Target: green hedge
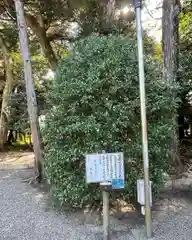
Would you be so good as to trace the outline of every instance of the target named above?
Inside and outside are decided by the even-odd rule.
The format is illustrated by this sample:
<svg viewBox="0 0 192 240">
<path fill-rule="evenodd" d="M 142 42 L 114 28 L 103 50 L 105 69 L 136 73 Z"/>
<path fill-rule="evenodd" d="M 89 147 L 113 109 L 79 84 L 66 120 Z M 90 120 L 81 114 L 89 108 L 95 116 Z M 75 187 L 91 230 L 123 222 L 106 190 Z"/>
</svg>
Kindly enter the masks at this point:
<svg viewBox="0 0 192 240">
<path fill-rule="evenodd" d="M 68 204 L 74 207 L 81 207 L 88 203 L 93 204 L 100 201 L 101 196 L 96 184 L 87 185 L 85 181 L 85 153 L 93 153 L 102 151 L 113 152 L 123 151 L 125 156 L 126 178 L 126 188 L 123 196 L 126 200 L 135 197 L 136 193 L 136 179 L 143 177 L 143 173 L 140 114 L 139 82 L 138 71 L 137 50 L 135 41 L 120 37 L 110 36 L 108 37 L 90 37 L 77 43 L 70 55 L 62 60 L 57 71 L 56 79 L 48 95 L 48 101 L 52 108 L 46 119 L 43 134 L 46 143 L 45 150 L 45 167 L 48 180 L 51 186 L 53 196 L 59 201 L 61 205 Z M 172 141 L 173 125 L 172 119 L 176 105 L 171 93 L 176 90 L 176 86 L 169 86 L 162 79 L 160 68 L 149 54 L 145 58 L 146 87 L 147 97 L 147 110 L 149 125 L 149 142 L 150 176 L 153 183 L 153 189 L 155 194 L 158 190 L 159 186 L 163 183 L 163 172 L 167 171 L 170 163 L 170 146 Z"/>
</svg>

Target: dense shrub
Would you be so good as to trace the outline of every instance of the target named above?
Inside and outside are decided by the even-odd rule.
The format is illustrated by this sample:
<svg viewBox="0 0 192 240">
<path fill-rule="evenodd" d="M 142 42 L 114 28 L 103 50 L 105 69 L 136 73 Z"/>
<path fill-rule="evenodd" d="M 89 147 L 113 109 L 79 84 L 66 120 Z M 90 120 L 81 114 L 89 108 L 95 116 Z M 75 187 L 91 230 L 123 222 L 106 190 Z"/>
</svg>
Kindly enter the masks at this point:
<svg viewBox="0 0 192 240">
<path fill-rule="evenodd" d="M 50 90 L 48 100 L 52 107 L 51 111 L 46 119 L 44 131 L 44 139 L 46 143 L 45 152 L 45 166 L 48 180 L 51 184 L 53 196 L 62 204 L 69 204 L 76 208 L 85 204 L 100 201 L 100 193 L 96 184 L 87 185 L 85 182 L 85 154 L 104 151 L 110 152 L 123 151 L 125 156 L 126 176 L 126 189 L 123 194 L 124 198 L 129 199 L 135 196 L 136 179 L 143 177 L 142 151 L 140 115 L 139 81 L 136 43 L 125 38 L 112 36 L 108 37 L 91 37 L 77 43 L 70 55 L 61 61 L 54 84 Z M 169 152 L 172 139 L 173 122 L 172 121 L 173 112 L 176 106 L 172 93 L 177 88 L 174 86 L 168 86 L 162 79 L 158 64 L 156 64 L 149 55 L 145 57 L 146 89 L 147 95 L 147 109 L 149 125 L 149 142 L 150 176 L 153 182 L 154 193 L 163 182 L 163 172 L 168 169 L 170 158 Z"/>
<path fill-rule="evenodd" d="M 178 73 L 178 77 L 180 82 L 181 88 L 180 95 L 182 96 L 182 100 L 183 99 L 189 94 L 192 89 L 192 54 L 189 53 L 191 52 L 185 51 L 181 51 L 179 57 L 179 62 L 180 64 Z"/>
</svg>

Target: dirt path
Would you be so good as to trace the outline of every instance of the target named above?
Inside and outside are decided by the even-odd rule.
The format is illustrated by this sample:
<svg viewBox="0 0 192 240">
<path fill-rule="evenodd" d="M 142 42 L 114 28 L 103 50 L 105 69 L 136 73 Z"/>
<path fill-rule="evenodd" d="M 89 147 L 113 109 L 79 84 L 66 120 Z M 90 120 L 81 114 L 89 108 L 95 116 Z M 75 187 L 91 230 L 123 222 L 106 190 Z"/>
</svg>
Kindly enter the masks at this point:
<svg viewBox="0 0 192 240">
<path fill-rule="evenodd" d="M 33 155 L 30 153 L 11 153 L 0 155 L 0 240 L 84 240 L 102 240 L 102 227 L 95 224 L 90 224 L 89 220 L 85 222 L 80 221 L 79 215 L 76 213 L 59 214 L 50 209 L 48 211 L 46 202 L 47 194 L 42 192 L 21 180 L 32 175 L 33 175 Z M 155 233 L 154 240 L 192 240 L 192 192 L 184 186 L 181 190 L 174 194 L 165 192 L 156 203 L 153 211 L 154 223 L 154 231 Z M 110 240 L 124 240 L 145 239 L 142 235 L 139 230 L 130 230 L 133 227 L 131 213 L 124 213 L 120 220 L 112 220 L 112 226 L 113 232 Z M 136 238 L 140 233 L 140 237 Z"/>
</svg>

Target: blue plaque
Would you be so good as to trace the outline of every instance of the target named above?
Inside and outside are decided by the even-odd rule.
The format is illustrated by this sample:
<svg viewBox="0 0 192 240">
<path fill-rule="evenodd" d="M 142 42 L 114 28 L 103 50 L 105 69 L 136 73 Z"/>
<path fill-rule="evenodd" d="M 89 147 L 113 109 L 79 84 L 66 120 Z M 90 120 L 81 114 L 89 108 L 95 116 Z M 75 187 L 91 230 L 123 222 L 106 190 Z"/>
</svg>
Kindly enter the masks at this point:
<svg viewBox="0 0 192 240">
<path fill-rule="evenodd" d="M 125 185 L 125 183 L 124 179 L 112 179 L 112 189 L 124 189 Z"/>
</svg>

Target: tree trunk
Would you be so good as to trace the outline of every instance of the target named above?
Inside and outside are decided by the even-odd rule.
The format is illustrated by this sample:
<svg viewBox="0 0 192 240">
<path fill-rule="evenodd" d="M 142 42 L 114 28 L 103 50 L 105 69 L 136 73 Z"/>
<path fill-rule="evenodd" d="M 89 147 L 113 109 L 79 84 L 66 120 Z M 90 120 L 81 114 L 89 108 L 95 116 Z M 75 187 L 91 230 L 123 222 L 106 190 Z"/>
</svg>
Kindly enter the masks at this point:
<svg viewBox="0 0 192 240">
<path fill-rule="evenodd" d="M 44 21 L 41 15 L 37 15 L 39 16 L 36 18 L 35 17 L 28 14 L 25 14 L 25 19 L 27 24 L 32 30 L 37 37 L 41 47 L 44 55 L 47 59 L 53 71 L 55 71 L 57 66 L 57 59 L 53 50 L 51 43 L 46 34 L 46 29 L 44 25 Z"/>
<path fill-rule="evenodd" d="M 108 0 L 106 5 L 106 3 L 105 2 L 104 7 L 105 7 L 104 12 L 103 27 L 102 31 L 106 32 L 106 34 L 110 33 L 114 26 L 115 17 L 116 1 L 117 0 Z"/>
<path fill-rule="evenodd" d="M 6 78 L 5 86 L 3 91 L 2 102 L 0 120 L 0 149 L 3 150 L 4 148 L 4 143 L 5 143 L 7 139 L 8 129 L 8 124 L 10 115 L 9 108 L 9 103 L 11 98 L 13 86 L 12 64 L 12 60 L 5 43 L 1 36 L 0 37 L 0 45 L 2 49 L 4 57 L 5 73 L 5 80 Z"/>
<path fill-rule="evenodd" d="M 40 13 L 36 13 L 34 17 L 34 14 L 33 16 L 27 13 L 25 14 L 24 12 L 25 19 L 28 26 L 29 26 L 36 36 L 37 37 L 42 49 L 44 55 L 47 59 L 49 63 L 51 68 L 55 71 L 57 66 L 57 59 L 55 55 L 49 39 L 46 34 L 46 29 L 42 15 Z M 4 0 L 4 3 L 6 7 L 7 8 L 11 11 L 15 10 L 14 9 L 13 7 L 14 5 L 14 1 L 16 0 Z M 20 0 L 22 1 L 24 0 Z"/>
<path fill-rule="evenodd" d="M 56 71 L 57 65 L 57 60 L 54 53 L 50 42 L 46 35 L 46 32 L 44 31 L 41 32 L 43 33 L 39 34 L 39 41 L 43 52 L 45 57 L 46 57 L 50 65 L 52 70 L 55 71 Z"/>
<path fill-rule="evenodd" d="M 179 21 L 178 17 L 180 12 L 180 1 L 178 0 L 163 0 L 163 6 L 162 29 L 162 42 L 164 61 L 164 78 L 166 79 L 167 83 L 172 85 L 177 82 L 178 75 L 177 74 L 179 64 L 178 60 L 178 56 L 179 34 Z M 173 142 L 172 149 L 173 161 L 178 164 L 181 169 L 183 167 L 179 158 L 178 143 L 178 129 L 177 131 L 175 127 L 175 130 L 173 134 Z M 178 113 L 173 113 L 173 124 L 178 127 L 178 123 L 176 115 Z M 174 100 L 177 97 L 177 93 L 172 92 Z"/>
<path fill-rule="evenodd" d="M 163 8 L 162 29 L 162 34 L 163 32 L 162 39 L 163 46 L 164 62 L 164 75 L 167 81 L 174 82 L 176 82 L 177 78 L 178 62 L 178 54 L 179 34 L 179 23 L 178 16 L 180 12 L 180 4 L 179 0 L 164 0 L 163 3 Z"/>
<path fill-rule="evenodd" d="M 24 67 L 24 74 L 26 86 L 27 100 L 29 118 L 32 136 L 33 146 L 35 156 L 35 160 L 36 166 L 38 173 L 38 179 L 41 181 L 43 178 L 43 157 L 41 147 L 40 129 L 39 126 L 37 110 L 37 104 L 35 90 L 34 85 L 34 81 L 32 73 L 31 60 L 31 56 L 30 56 L 27 32 L 25 20 L 24 15 L 24 8 L 23 4 L 24 3 L 19 0 L 15 0 L 16 11 L 17 17 L 17 21 L 19 30 L 20 46 L 22 54 L 23 61 Z"/>
<path fill-rule="evenodd" d="M 106 23 L 109 25 L 113 25 L 113 23 L 115 19 L 115 14 L 116 0 L 109 0 L 107 4 L 106 13 Z"/>
</svg>

